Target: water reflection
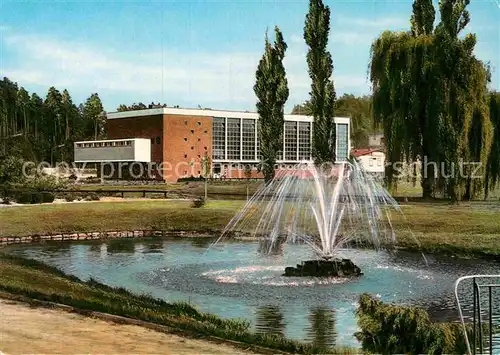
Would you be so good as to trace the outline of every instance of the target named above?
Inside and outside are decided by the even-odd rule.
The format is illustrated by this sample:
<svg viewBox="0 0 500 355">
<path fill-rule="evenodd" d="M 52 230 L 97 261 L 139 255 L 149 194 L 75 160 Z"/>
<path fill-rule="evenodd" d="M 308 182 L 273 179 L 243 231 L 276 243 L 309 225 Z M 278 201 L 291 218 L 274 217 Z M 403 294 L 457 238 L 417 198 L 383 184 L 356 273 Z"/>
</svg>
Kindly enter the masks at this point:
<svg viewBox="0 0 500 355">
<path fill-rule="evenodd" d="M 201 237 L 195 237 L 191 239 L 191 245 L 196 248 L 200 248 L 206 250 L 211 244 L 214 240 L 213 238 Z"/>
<path fill-rule="evenodd" d="M 135 247 L 136 243 L 137 242 L 132 239 L 118 239 L 114 240 L 111 240 L 106 243 L 107 245 L 107 251 L 109 254 L 118 253 L 129 253 L 133 254 L 135 251 Z"/>
<path fill-rule="evenodd" d="M 149 243 L 145 244 L 144 253 L 163 253 L 164 249 L 164 243 L 162 242 L 159 242 L 155 243 Z"/>
<path fill-rule="evenodd" d="M 310 309 L 308 318 L 309 320 L 309 325 L 306 329 L 307 339 L 319 347 L 331 346 L 335 346 L 336 342 L 335 311 L 325 307 L 315 307 Z"/>
<path fill-rule="evenodd" d="M 284 336 L 284 331 L 286 326 L 283 314 L 278 306 L 270 305 L 262 306 L 256 308 L 256 330 L 258 333 L 273 334 L 277 335 Z"/>
</svg>

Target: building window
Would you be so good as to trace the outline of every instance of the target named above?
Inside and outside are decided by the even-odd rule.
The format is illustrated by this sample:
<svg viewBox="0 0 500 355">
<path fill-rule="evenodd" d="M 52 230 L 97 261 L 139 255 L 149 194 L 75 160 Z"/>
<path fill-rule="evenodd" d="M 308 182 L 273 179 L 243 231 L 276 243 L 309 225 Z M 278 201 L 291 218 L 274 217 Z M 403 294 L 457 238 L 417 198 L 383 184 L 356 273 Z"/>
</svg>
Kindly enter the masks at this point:
<svg viewBox="0 0 500 355">
<path fill-rule="evenodd" d="M 284 140 L 285 150 L 285 154 L 284 161 L 293 161 L 297 160 L 297 122 L 291 121 L 286 121 L 285 124 Z"/>
<path fill-rule="evenodd" d="M 160 137 L 156 137 L 156 144 L 160 144 L 161 142 L 161 138 Z"/>
<path fill-rule="evenodd" d="M 381 158 L 377 158 L 377 164 L 379 167 L 382 166 L 382 159 Z"/>
<path fill-rule="evenodd" d="M 346 161 L 348 158 L 348 125 L 346 124 L 338 124 L 337 126 L 337 130 L 336 137 L 337 143 L 336 160 L 339 161 Z"/>
<path fill-rule="evenodd" d="M 198 126 L 201 126 L 201 122 L 199 120 L 197 123 Z"/>
<path fill-rule="evenodd" d="M 204 130 L 204 134 L 208 134 L 208 131 L 206 130 Z"/>
<path fill-rule="evenodd" d="M 374 163 L 374 159 L 373 158 L 369 158 L 369 166 L 372 167 L 373 167 Z"/>
<path fill-rule="evenodd" d="M 298 160 L 310 160 L 311 156 L 311 122 L 299 122 L 299 141 L 298 139 L 299 150 L 298 148 L 299 153 Z"/>
<path fill-rule="evenodd" d="M 187 136 L 186 138 L 185 136 L 184 141 L 187 142 L 188 138 L 187 140 Z"/>
<path fill-rule="evenodd" d="M 202 139 L 198 138 L 198 142 L 202 141 L 200 140 Z"/>
<path fill-rule="evenodd" d="M 219 160 L 225 160 L 225 119 L 223 118 L 215 117 L 213 120 L 213 142 L 212 159 Z"/>
<path fill-rule="evenodd" d="M 255 119 L 243 119 L 242 134 L 243 132 L 242 139 L 242 159 L 247 160 L 255 160 Z"/>
<path fill-rule="evenodd" d="M 191 150 L 194 150 L 194 146 L 191 146 Z"/>
<path fill-rule="evenodd" d="M 184 154 L 184 158 L 187 158 L 189 156 L 186 154 Z"/>
<path fill-rule="evenodd" d="M 194 135 L 194 130 L 190 130 L 192 135 L 193 133 Z"/>
<path fill-rule="evenodd" d="M 187 127 L 188 124 L 188 121 L 186 120 L 185 119 L 184 123 Z"/>
<path fill-rule="evenodd" d="M 227 140 L 228 138 L 227 147 L 227 160 L 240 160 L 240 148 L 241 144 L 240 127 L 240 118 L 227 118 Z"/>
<path fill-rule="evenodd" d="M 257 127 L 257 135 L 256 144 L 257 160 L 261 160 L 260 143 L 260 137 L 259 133 L 260 125 L 260 121 L 258 120 L 256 121 Z"/>
</svg>

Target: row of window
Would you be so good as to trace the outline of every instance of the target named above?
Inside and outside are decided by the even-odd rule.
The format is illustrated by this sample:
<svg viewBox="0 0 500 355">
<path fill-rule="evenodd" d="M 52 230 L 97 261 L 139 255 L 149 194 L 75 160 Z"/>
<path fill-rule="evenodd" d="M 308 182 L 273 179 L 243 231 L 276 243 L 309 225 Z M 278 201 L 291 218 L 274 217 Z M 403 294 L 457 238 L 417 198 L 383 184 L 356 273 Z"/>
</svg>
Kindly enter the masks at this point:
<svg viewBox="0 0 500 355">
<path fill-rule="evenodd" d="M 90 148 L 111 147 L 130 146 L 132 145 L 132 141 L 113 141 L 111 142 L 104 142 L 84 143 L 77 143 L 76 146 L 78 148 Z"/>
<path fill-rule="evenodd" d="M 260 140 L 257 134 L 259 122 L 253 119 L 223 118 L 217 117 L 213 119 L 213 150 L 212 159 L 217 160 L 253 160 L 260 159 Z M 282 149 L 278 151 L 278 160 L 284 160 L 293 161 L 310 159 L 311 155 L 311 122 L 306 122 L 286 121 L 284 129 L 284 158 Z"/>
</svg>

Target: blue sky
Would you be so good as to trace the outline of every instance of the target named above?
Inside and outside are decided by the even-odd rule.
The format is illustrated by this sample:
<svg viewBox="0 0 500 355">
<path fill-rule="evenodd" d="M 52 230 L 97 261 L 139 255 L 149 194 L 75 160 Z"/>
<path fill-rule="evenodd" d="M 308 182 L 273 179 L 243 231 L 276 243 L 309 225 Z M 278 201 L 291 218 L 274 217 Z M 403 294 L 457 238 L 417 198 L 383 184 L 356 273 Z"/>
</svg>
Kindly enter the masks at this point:
<svg viewBox="0 0 500 355">
<path fill-rule="evenodd" d="M 310 85 L 305 58 L 307 48 L 302 37 L 305 16 L 308 6 L 307 0 L 283 1 L 248 0 L 218 1 L 168 1 L 18 1 L 0 0 L 0 76 L 6 76 L 43 97 L 50 86 L 69 90 L 75 103 L 80 103 L 93 92 L 99 92 L 106 110 L 114 111 L 119 104 L 159 102 L 186 107 L 200 106 L 220 109 L 255 110 L 255 99 L 253 91 L 255 69 L 262 54 L 265 30 L 280 27 L 289 46 L 285 60 L 290 90 L 287 111 L 294 105 L 307 99 Z M 367 78 L 370 44 L 383 30 L 404 30 L 409 28 L 412 0 L 383 0 L 347 1 L 324 0 L 331 7 L 332 17 L 329 47 L 334 61 L 334 81 L 338 94 L 351 93 L 358 95 L 370 93 L 370 84 Z M 476 55 L 481 59 L 490 62 L 493 68 L 491 88 L 500 90 L 500 0 L 473 0 L 470 6 L 471 21 L 467 31 L 477 33 Z"/>
</svg>

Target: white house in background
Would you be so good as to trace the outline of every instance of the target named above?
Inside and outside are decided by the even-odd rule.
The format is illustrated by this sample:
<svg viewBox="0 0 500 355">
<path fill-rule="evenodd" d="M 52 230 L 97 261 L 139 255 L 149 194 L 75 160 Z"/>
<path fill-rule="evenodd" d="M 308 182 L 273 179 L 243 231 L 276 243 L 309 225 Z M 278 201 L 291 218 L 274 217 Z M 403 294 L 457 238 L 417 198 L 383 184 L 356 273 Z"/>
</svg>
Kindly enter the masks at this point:
<svg viewBox="0 0 500 355">
<path fill-rule="evenodd" d="M 385 172 L 385 159 L 386 161 L 385 153 L 380 149 L 376 149 L 367 148 L 363 149 L 354 149 L 351 154 L 356 158 L 366 172 L 379 176 L 383 177 Z"/>
</svg>

